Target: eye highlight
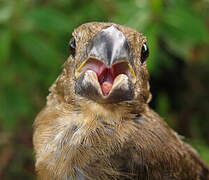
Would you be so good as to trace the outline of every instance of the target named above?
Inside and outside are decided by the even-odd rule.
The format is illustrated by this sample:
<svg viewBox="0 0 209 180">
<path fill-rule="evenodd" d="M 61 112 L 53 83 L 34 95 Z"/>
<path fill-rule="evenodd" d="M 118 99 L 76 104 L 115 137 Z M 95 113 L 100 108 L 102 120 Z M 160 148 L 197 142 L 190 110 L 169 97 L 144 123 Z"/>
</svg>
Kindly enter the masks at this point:
<svg viewBox="0 0 209 180">
<path fill-rule="evenodd" d="M 70 54 L 74 57 L 75 57 L 76 51 L 76 46 L 75 39 L 73 36 L 69 43 L 69 48 Z"/>
<path fill-rule="evenodd" d="M 147 45 L 145 44 L 147 43 L 143 43 L 141 51 L 141 63 L 144 63 L 149 55 L 149 50 Z"/>
</svg>

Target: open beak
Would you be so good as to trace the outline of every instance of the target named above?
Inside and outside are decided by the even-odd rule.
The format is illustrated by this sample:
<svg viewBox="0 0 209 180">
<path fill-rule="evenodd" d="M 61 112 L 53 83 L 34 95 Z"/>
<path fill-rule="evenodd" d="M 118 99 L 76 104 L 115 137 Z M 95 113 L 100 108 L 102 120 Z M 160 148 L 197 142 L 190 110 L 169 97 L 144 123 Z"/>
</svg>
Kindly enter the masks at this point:
<svg viewBox="0 0 209 180">
<path fill-rule="evenodd" d="M 112 25 L 112 26 L 106 28 L 101 31 L 91 39 L 88 45 L 87 50 L 88 58 L 83 62 L 81 64 L 76 70 L 75 75 L 77 79 L 79 76 L 87 71 L 92 71 L 96 73 L 98 82 L 99 82 L 103 95 L 106 96 L 111 92 L 112 88 L 119 78 L 116 78 L 122 74 L 127 76 L 130 81 L 135 85 L 136 78 L 133 67 L 132 68 L 133 61 L 131 53 L 131 49 L 129 44 L 124 34 Z"/>
</svg>

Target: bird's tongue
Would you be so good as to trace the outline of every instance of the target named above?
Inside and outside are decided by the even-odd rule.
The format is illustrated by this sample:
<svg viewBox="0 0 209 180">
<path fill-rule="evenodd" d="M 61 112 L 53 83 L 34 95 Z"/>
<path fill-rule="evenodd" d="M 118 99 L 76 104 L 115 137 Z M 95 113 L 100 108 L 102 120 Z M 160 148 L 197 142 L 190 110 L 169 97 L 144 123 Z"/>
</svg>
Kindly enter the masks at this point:
<svg viewBox="0 0 209 180">
<path fill-rule="evenodd" d="M 114 78 L 110 71 L 110 69 L 105 69 L 105 70 L 99 77 L 98 76 L 99 80 L 103 94 L 106 95 L 108 95 L 111 89 L 113 84 Z"/>
<path fill-rule="evenodd" d="M 101 88 L 104 95 L 108 95 L 112 87 L 112 84 L 106 81 L 107 82 L 102 83 Z"/>
</svg>

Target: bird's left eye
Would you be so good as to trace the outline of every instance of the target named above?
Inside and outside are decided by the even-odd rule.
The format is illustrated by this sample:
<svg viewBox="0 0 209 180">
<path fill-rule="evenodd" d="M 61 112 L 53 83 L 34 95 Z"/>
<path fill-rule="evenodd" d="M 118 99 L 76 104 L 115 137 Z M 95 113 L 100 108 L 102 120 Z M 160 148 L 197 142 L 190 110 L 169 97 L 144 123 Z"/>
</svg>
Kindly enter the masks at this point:
<svg viewBox="0 0 209 180">
<path fill-rule="evenodd" d="M 70 53 L 74 58 L 75 56 L 76 51 L 76 47 L 75 38 L 74 37 L 70 40 L 69 45 L 69 49 Z"/>
<path fill-rule="evenodd" d="M 147 43 L 143 43 L 141 51 L 141 63 L 144 63 L 149 55 L 149 50 L 147 45 L 145 44 Z"/>
</svg>

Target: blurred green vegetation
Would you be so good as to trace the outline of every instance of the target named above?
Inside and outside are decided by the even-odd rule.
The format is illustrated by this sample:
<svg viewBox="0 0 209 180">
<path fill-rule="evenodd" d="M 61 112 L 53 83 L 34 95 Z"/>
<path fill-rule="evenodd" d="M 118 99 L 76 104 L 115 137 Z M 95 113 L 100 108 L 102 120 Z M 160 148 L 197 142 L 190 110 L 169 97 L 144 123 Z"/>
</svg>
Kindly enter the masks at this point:
<svg viewBox="0 0 209 180">
<path fill-rule="evenodd" d="M 0 0 L 0 105 L 0 179 L 35 179 L 32 143 L 32 126 L 35 116 L 45 104 L 45 98 L 48 93 L 48 89 L 61 71 L 61 66 L 69 55 L 67 48 L 73 29 L 83 23 L 91 21 L 111 21 L 135 28 L 147 36 L 150 50 L 150 56 L 148 60 L 148 67 L 151 74 L 151 90 L 153 94 L 151 105 L 170 125 L 182 135 L 197 149 L 202 157 L 209 163 L 209 52 L 209 0 L 203 0 L 111 0 Z"/>
</svg>

